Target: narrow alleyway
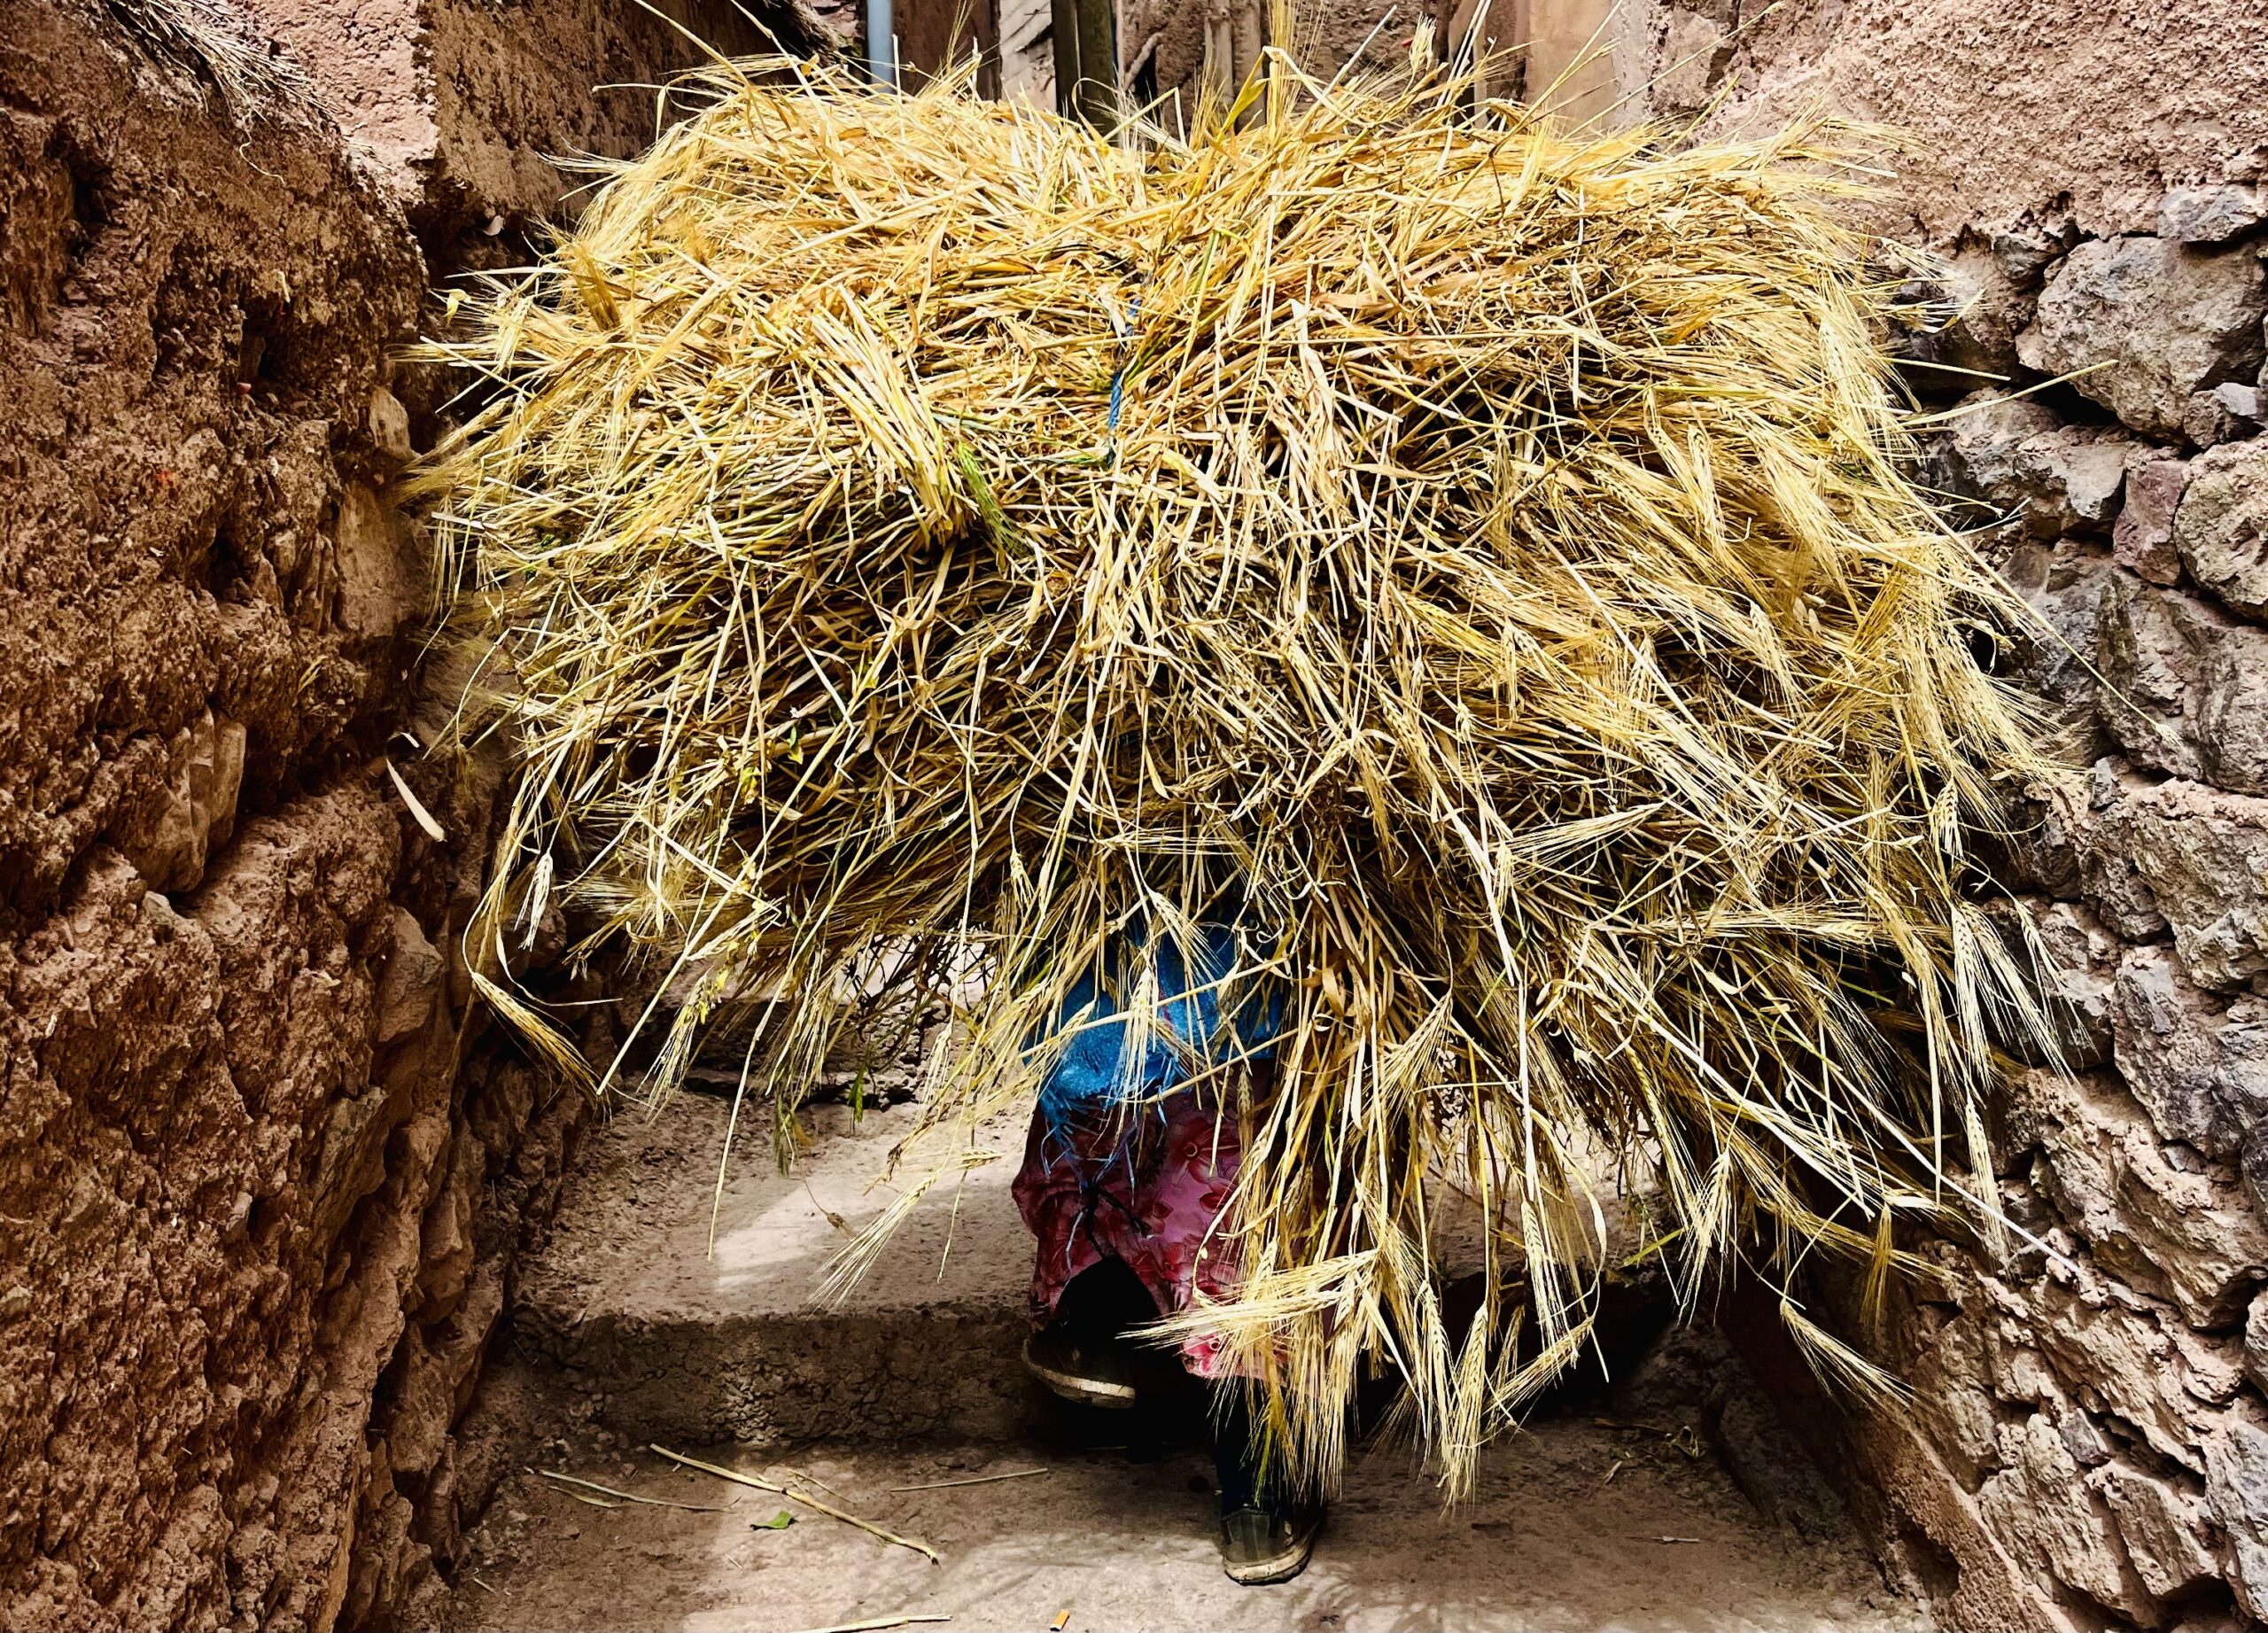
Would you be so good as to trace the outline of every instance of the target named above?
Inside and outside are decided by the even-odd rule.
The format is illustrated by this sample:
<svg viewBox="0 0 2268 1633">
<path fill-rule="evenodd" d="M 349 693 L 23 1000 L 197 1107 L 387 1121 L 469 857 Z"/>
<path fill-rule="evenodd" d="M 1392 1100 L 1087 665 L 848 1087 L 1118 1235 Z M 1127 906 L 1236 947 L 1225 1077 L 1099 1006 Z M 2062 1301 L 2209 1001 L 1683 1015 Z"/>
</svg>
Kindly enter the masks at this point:
<svg viewBox="0 0 2268 1633">
<path fill-rule="evenodd" d="M 2070 999 L 2066 1065 L 2012 1077 L 1990 1108 L 1994 1192 L 2038 1246 L 1915 1235 L 1934 1271 L 1866 1316 L 1824 1287 L 1818 1313 L 1904 1382 L 1911 1409 L 1833 1418 L 1742 1311 L 1665 1337 L 1610 1390 L 1557 1404 L 1483 1458 L 1478 1498 L 1452 1511 L 1397 1448 L 1359 1457 L 1309 1574 L 1281 1589 L 1235 1590 L 1219 1572 L 1201 1425 L 1068 1422 L 1018 1365 L 1031 1250 L 996 1163 L 914 1217 L 848 1306 L 811 1302 L 822 1268 L 886 1200 L 866 1188 L 911 1111 L 812 1107 L 809 1161 L 781 1177 L 763 1114 L 744 1127 L 709 1239 L 725 1104 L 689 1093 L 656 1121 L 598 1119 L 479 997 L 478 910 L 514 770 L 502 741 L 448 751 L 468 674 L 433 643 L 434 512 L 408 480 L 462 416 L 464 377 L 416 359 L 489 271 L 526 262 L 577 216 L 593 159 L 628 161 L 695 100 L 654 92 L 718 51 L 896 59 L 908 86 L 937 69 L 965 12 L 1000 51 L 984 87 L 1052 106 L 1082 18 L 1125 106 L 1194 96 L 1208 50 L 1250 66 L 1267 7 L 1245 0 L 8 0 L 0 51 L 0 1629 L 1048 1628 L 2011 1627 L 2208 1633 L 2268 1625 L 2268 66 L 2262 0 L 2093 7 L 2065 0 L 1536 0 L 1419 9 L 1301 0 L 1322 74 L 1393 66 L 1429 18 L 1440 45 L 1525 43 L 1490 94 L 1543 95 L 1694 141 L 1761 137 L 1817 109 L 1903 133 L 1851 207 L 1924 306 L 1891 332 L 1923 481 L 2044 625 L 2000 664 L 2068 773 L 2030 788 L 2005 882 Z M 555 912 L 514 921 L 509 956 L 606 1054 L 624 986 L 574 957 L 582 929 Z M 938 1563 L 790 1502 L 665 1461 L 653 1446 L 786 1481 L 937 1551 Z"/>
</svg>

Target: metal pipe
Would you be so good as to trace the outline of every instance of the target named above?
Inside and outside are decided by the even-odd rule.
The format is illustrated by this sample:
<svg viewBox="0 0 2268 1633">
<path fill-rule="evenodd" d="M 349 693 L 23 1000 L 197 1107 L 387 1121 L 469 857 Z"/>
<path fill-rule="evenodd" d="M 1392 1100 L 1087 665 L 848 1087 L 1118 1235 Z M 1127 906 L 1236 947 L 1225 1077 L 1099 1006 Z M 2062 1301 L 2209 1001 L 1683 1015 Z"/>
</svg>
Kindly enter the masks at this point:
<svg viewBox="0 0 2268 1633">
<path fill-rule="evenodd" d="M 893 0 L 865 0 L 866 63 L 870 76 L 875 82 L 896 87 L 899 83 Z"/>
</svg>

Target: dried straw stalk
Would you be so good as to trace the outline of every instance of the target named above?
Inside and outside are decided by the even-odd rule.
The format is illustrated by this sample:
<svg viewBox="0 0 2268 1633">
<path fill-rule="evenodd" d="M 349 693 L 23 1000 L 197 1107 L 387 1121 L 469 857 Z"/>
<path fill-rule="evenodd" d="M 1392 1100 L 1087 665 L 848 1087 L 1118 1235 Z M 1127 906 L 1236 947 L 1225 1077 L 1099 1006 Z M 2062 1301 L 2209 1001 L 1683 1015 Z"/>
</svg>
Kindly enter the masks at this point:
<svg viewBox="0 0 2268 1633">
<path fill-rule="evenodd" d="M 512 984 L 522 934 L 554 900 L 695 986 L 642 1090 L 666 1093 L 703 1027 L 728 1013 L 750 1028 L 750 1083 L 787 1115 L 842 1031 L 880 990 L 926 983 L 956 996 L 960 1041 L 928 1085 L 927 1184 L 981 1160 L 955 1131 L 1029 1096 L 1063 993 L 1121 935 L 1175 938 L 1241 903 L 1234 991 L 1271 974 L 1292 988 L 1273 1093 L 1239 1100 L 1248 1151 L 1216 1250 L 1242 1255 L 1243 1296 L 1190 1312 L 1269 1384 L 1272 1435 L 1298 1469 L 1332 1474 L 1357 1374 L 1391 1367 L 1454 1488 L 1480 1445 L 1587 1343 L 1604 1247 L 1602 1200 L 1577 1151 L 1603 1145 L 1659 1172 L 1658 1254 L 1689 1295 L 1735 1258 L 1787 1287 L 1790 1326 L 1830 1376 L 1875 1375 L 1801 1313 L 1793 1279 L 1815 1250 L 1891 1266 L 1894 1217 L 1935 1213 L 1981 1160 L 1995 1035 L 2045 1036 L 2025 960 L 1987 924 L 1968 845 L 2034 762 L 2024 719 L 1969 651 L 2014 606 L 1899 471 L 1908 448 L 1874 333 L 1890 299 L 1826 205 L 1858 184 L 1837 130 L 1670 152 L 1648 132 L 1565 136 L 1439 74 L 1324 87 L 1277 53 L 1233 108 L 1207 109 L 1191 142 L 1113 145 L 1071 124 L 944 84 L 908 98 L 772 62 L 708 74 L 708 108 L 610 178 L 542 267 L 488 286 L 445 352 L 501 388 L 437 469 L 459 594 L 524 767 L 477 952 L 485 991 L 573 1070 L 582 1061 Z M 1434 1248 L 1449 1208 L 1477 1209 L 1487 1244 L 1488 1306 L 1462 1336 L 1444 1320 Z M 1122 997 L 1153 1023 L 1154 982 L 1132 975 Z M 1240 1085 L 1227 1040 L 1194 1064 Z"/>
</svg>

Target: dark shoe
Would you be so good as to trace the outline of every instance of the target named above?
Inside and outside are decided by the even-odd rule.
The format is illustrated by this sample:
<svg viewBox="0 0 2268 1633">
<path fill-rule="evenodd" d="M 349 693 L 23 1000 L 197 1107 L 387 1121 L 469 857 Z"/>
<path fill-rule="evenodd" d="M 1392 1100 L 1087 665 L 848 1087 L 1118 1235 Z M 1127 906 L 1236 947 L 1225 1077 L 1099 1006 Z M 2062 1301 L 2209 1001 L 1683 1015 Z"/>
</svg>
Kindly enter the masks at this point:
<svg viewBox="0 0 2268 1633">
<path fill-rule="evenodd" d="M 1241 1585 L 1266 1585 L 1290 1581 L 1307 1568 L 1324 1513 L 1319 1502 L 1288 1504 L 1276 1509 L 1249 1505 L 1230 1511 L 1222 1518 L 1219 1544 L 1224 1574 Z"/>
<path fill-rule="evenodd" d="M 1028 1337 L 1023 1349 L 1024 1364 L 1032 1375 L 1053 1393 L 1071 1402 L 1113 1410 L 1128 1410 L 1137 1404 L 1138 1391 L 1124 1347 L 1114 1341 L 1079 1334 L 1060 1321 Z"/>
</svg>

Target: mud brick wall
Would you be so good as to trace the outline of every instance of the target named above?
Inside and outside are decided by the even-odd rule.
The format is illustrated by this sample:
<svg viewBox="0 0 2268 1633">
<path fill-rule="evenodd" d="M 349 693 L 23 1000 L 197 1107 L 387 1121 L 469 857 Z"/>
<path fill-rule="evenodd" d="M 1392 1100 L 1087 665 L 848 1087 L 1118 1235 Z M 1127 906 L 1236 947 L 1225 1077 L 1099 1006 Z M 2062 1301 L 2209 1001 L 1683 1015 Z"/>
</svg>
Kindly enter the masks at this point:
<svg viewBox="0 0 2268 1633">
<path fill-rule="evenodd" d="M 2112 12 L 2047 1 L 1797 4 L 1765 15 L 1747 0 L 1704 0 L 1644 12 L 1615 69 L 1636 111 L 1737 132 L 1818 103 L 1910 133 L 1870 224 L 1943 256 L 1961 322 L 1903 341 L 1927 408 L 1960 410 L 1930 432 L 1930 468 L 1939 486 L 1968 502 L 1995 561 L 2056 633 L 2014 656 L 2016 677 L 2047 702 L 2070 774 L 2035 793 L 2016 878 L 2073 1000 L 2073 1081 L 2035 1071 L 1996 1110 L 1997 1186 L 2002 1207 L 2056 1255 L 1927 1243 L 1945 1279 L 1919 1287 L 1871 1338 L 1915 1388 L 1909 1410 L 1863 1415 L 1837 1429 L 1862 1509 L 1956 1626 L 2202 1628 L 2268 1621 L 2268 439 L 2261 427 L 2268 215 L 2268 34 L 2256 5 L 2145 4 Z M 2020 399 L 2010 393 L 2072 372 L 2078 377 Z"/>
<path fill-rule="evenodd" d="M 410 448 L 386 360 L 413 331 L 426 270 L 401 210 L 318 116 L 284 103 L 230 115 L 195 66 L 151 57 L 98 12 L 27 3 L 0 42 L 0 551 L 10 592 L 0 610 L 0 1621 L 11 1626 L 323 1624 L 375 1612 L 381 1544 L 415 1502 L 445 1531 L 447 1410 L 423 1442 L 372 1429 L 464 1389 L 501 1300 L 501 1256 L 478 1256 L 483 1198 L 548 1182 L 564 1128 L 501 1063 L 459 1077 L 465 992 L 448 955 L 480 880 L 485 789 L 412 768 L 453 840 L 436 845 L 409 820 L 377 765 L 393 731 L 417 722 L 408 673 L 427 570 L 385 490 Z"/>
<path fill-rule="evenodd" d="M 837 29 L 794 0 L 656 0 L 650 7 L 630 0 L 245 0 L 248 11 L 311 72 L 346 133 L 371 158 L 424 242 L 437 274 L 524 261 L 526 229 L 554 215 L 588 176 L 563 174 L 556 161 L 637 153 L 654 139 L 659 111 L 656 86 L 675 70 L 703 61 L 702 43 L 726 55 L 832 50 Z M 827 13 L 835 25 L 849 23 L 856 6 Z"/>
<path fill-rule="evenodd" d="M 547 148 L 632 152 L 653 117 L 580 115 L 591 79 L 658 79 L 695 55 L 673 33 L 620 27 L 616 6 L 263 4 L 266 27 L 298 41 L 299 73 L 250 23 L 221 35 L 251 52 L 205 57 L 160 0 L 16 0 L 0 33 L 0 1626 L 328 1627 L 418 1621 L 457 1536 L 501 1472 L 454 1435 L 504 1303 L 521 1231 L 545 1213 L 581 1109 L 478 1023 L 458 940 L 480 886 L 500 766 L 422 760 L 453 695 L 416 673 L 431 564 L 389 486 L 430 428 L 396 363 L 433 280 L 457 268 L 501 214 L 523 225 L 557 207 L 566 183 L 537 156 Z M 360 101 L 339 89 L 375 65 L 415 64 L 407 85 Z M 392 758 L 445 829 L 437 844 L 409 817 L 384 766 Z"/>
</svg>

